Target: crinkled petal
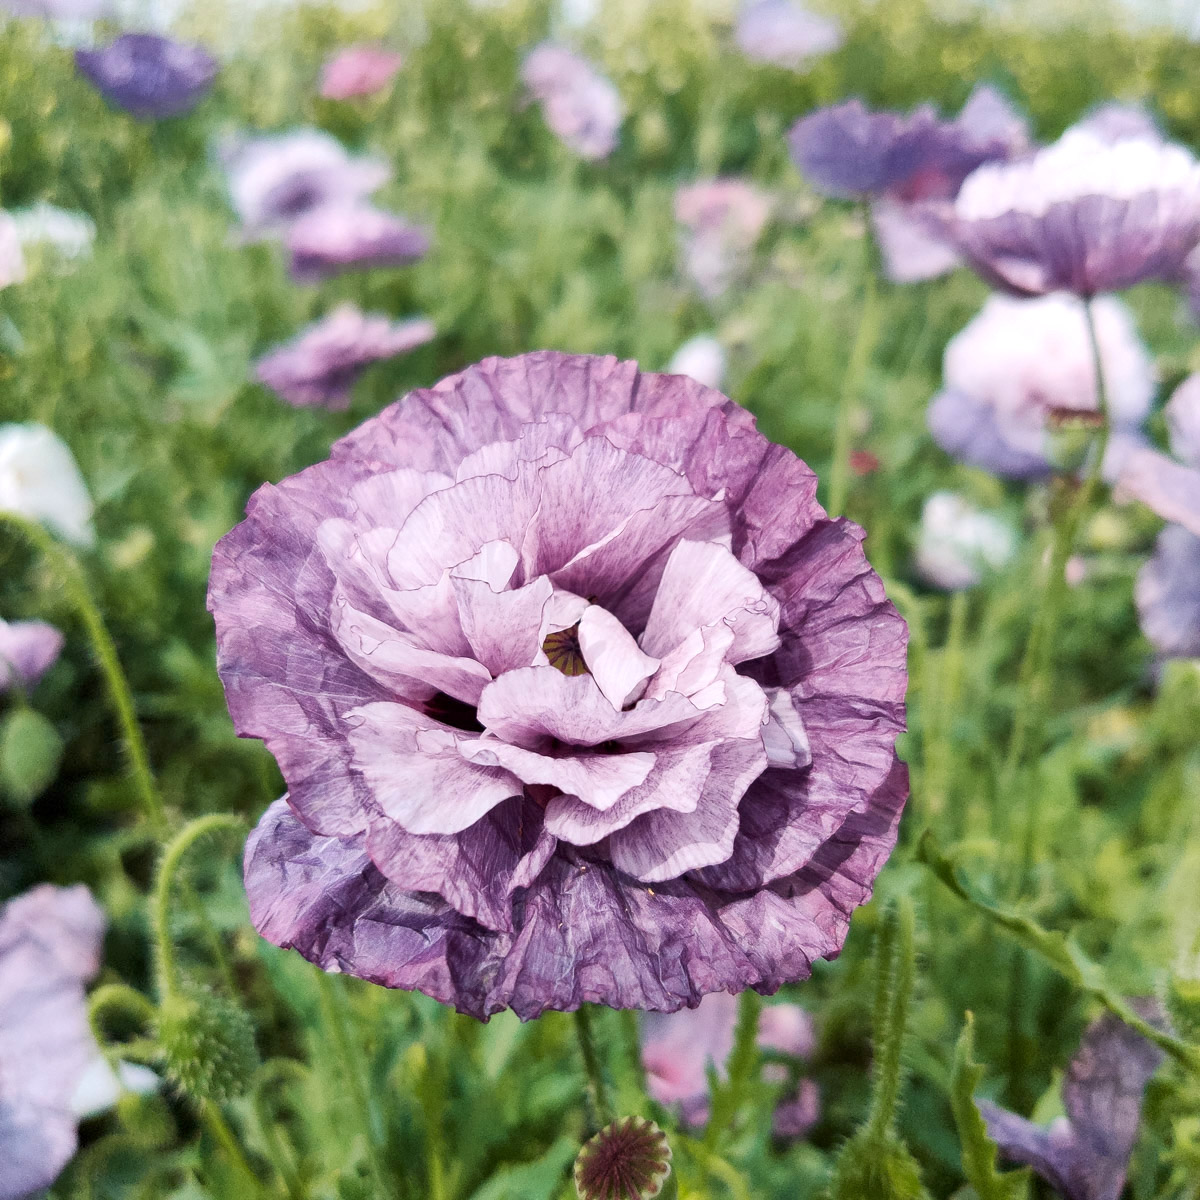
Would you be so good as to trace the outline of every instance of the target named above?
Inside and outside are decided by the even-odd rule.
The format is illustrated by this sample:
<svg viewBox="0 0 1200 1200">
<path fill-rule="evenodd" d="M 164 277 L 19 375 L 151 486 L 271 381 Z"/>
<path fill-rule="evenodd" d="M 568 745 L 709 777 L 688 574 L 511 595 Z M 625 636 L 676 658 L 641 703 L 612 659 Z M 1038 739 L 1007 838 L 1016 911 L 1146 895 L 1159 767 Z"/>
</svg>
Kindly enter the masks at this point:
<svg viewBox="0 0 1200 1200">
<path fill-rule="evenodd" d="M 585 610 L 579 621 L 578 638 L 583 658 L 598 687 L 614 708 L 621 709 L 641 696 L 649 679 L 659 669 L 659 660 L 644 653 L 633 637 L 619 620 L 601 606 L 593 604 Z"/>
</svg>

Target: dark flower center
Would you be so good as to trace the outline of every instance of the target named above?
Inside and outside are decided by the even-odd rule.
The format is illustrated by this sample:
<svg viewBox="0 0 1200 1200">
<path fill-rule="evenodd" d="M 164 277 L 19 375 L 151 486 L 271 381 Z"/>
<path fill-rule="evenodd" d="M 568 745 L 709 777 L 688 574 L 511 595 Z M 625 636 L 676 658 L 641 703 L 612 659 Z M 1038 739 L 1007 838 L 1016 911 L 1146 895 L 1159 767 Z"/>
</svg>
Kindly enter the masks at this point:
<svg viewBox="0 0 1200 1200">
<path fill-rule="evenodd" d="M 590 672 L 583 656 L 578 636 L 579 622 L 565 629 L 548 634 L 544 640 L 542 648 L 551 665 L 567 676 L 578 676 Z"/>
<path fill-rule="evenodd" d="M 467 732 L 484 733 L 484 726 L 479 722 L 476 708 L 466 702 L 439 691 L 425 703 L 424 708 L 427 715 L 442 723 Z"/>
</svg>

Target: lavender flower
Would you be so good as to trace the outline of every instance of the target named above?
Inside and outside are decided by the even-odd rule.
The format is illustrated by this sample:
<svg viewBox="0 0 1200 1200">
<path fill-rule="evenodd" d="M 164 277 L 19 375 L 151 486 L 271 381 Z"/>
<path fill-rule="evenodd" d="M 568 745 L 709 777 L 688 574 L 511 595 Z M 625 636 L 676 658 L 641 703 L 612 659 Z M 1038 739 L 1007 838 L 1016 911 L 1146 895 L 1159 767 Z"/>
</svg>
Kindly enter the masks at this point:
<svg viewBox="0 0 1200 1200">
<path fill-rule="evenodd" d="M 771 215 L 772 199 L 753 185 L 736 177 L 701 181 L 678 188 L 675 197 L 675 216 L 683 230 L 682 255 L 685 271 L 702 294 L 711 301 L 722 294 L 745 272 L 747 260 Z"/>
<path fill-rule="evenodd" d="M 1037 295 L 1064 289 L 1085 297 L 1151 280 L 1179 278 L 1188 255 L 1200 239 L 1200 167 L 1186 149 L 1144 136 L 1111 141 L 1093 129 L 1074 128 L 1054 144 L 1019 162 L 983 165 L 966 180 L 955 202 L 954 231 L 960 249 L 971 265 L 989 284 L 1018 294 Z"/>
<path fill-rule="evenodd" d="M 1200 658 L 1200 537 L 1178 525 L 1169 525 L 1160 532 L 1154 554 L 1140 570 L 1135 587 L 1135 598 L 1143 632 L 1159 654 L 1168 658 Z"/>
<path fill-rule="evenodd" d="M 1111 144 L 1130 139 L 1138 139 L 1164 142 L 1160 128 L 1148 111 L 1140 106 L 1114 102 L 1110 102 L 1098 106 L 1073 127 L 1078 130 L 1083 130 Z"/>
<path fill-rule="evenodd" d="M 380 315 L 365 315 L 352 304 L 344 304 L 300 333 L 296 338 L 266 355 L 257 364 L 256 377 L 294 407 L 322 406 L 335 411 L 349 407 L 351 388 L 368 365 L 409 352 L 432 339 L 437 334 L 432 322 L 421 317 L 395 323 Z"/>
<path fill-rule="evenodd" d="M 522 66 L 522 79 L 529 91 L 541 104 L 546 121 L 551 129 L 571 150 L 588 160 L 598 160 L 608 157 L 616 147 L 623 116 L 623 106 L 617 89 L 587 61 L 565 47 L 548 41 L 528 52 Z"/>
<path fill-rule="evenodd" d="M 231 200 L 243 226 L 243 235 L 251 240 L 281 231 L 299 217 L 325 205 L 354 203 L 366 199 L 390 178 L 390 168 L 381 160 L 351 157 L 340 143 L 327 133 L 313 129 L 302 129 L 283 134 L 237 140 L 225 146 L 220 153 L 227 171 Z"/>
<path fill-rule="evenodd" d="M 325 99 L 342 100 L 374 94 L 385 88 L 403 65 L 403 55 L 380 46 L 368 45 L 357 45 L 343 49 L 326 62 L 322 72 L 320 94 Z"/>
<path fill-rule="evenodd" d="M 73 455 L 65 443 L 46 427 L 32 423 L 0 425 L 0 509 L 44 524 L 68 541 L 83 546 L 93 545 L 95 538 L 92 519 L 93 504 Z"/>
<path fill-rule="evenodd" d="M 1033 300 L 1019 300 L 1000 295 L 990 297 L 981 311 L 948 345 L 944 357 L 944 390 L 934 398 L 927 417 L 936 442 L 950 455 L 995 473 L 1020 478 L 1040 478 L 1055 469 L 1053 431 L 1061 422 L 1092 417 L 1098 412 L 1094 363 L 1082 302 L 1069 295 L 1057 294 Z M 1110 415 L 1117 431 L 1135 430 L 1147 417 L 1155 392 L 1154 367 L 1125 306 L 1115 297 L 1100 297 L 1093 306 Z"/>
<path fill-rule="evenodd" d="M 15 683 L 27 688 L 34 686 L 57 659 L 63 646 L 63 635 L 54 627 L 41 621 L 19 621 L 11 623 L 0 620 L 0 692 L 10 689 Z"/>
<path fill-rule="evenodd" d="M 246 518 L 215 550 L 209 597 L 228 702 L 239 734 L 263 738 L 281 765 L 290 793 L 270 808 L 247 844 L 245 875 L 253 919 L 262 935 L 323 965 L 394 987 L 415 988 L 481 1018 L 509 1006 L 524 1018 L 590 1001 L 664 1011 L 697 1004 L 707 992 L 773 988 L 808 974 L 813 958 L 835 954 L 892 845 L 908 782 L 893 745 L 903 722 L 906 631 L 862 554 L 858 526 L 828 519 L 814 500 L 816 477 L 788 451 L 763 439 L 744 409 L 685 377 L 642 374 L 629 362 L 545 352 L 487 361 L 391 407 L 336 445 L 330 459 L 254 496 Z"/>
<path fill-rule="evenodd" d="M 0 1163 L 0 1200 L 20 1200 L 50 1185 L 74 1153 L 77 1144 L 75 1094 L 99 1056 L 88 1020 L 84 985 L 97 971 L 105 918 L 85 887 L 59 888 L 42 885 L 0 907 Z"/>
<path fill-rule="evenodd" d="M 1011 525 L 991 514 L 979 510 L 960 496 L 943 490 L 930 496 L 923 507 L 915 561 L 916 571 L 924 581 L 935 588 L 950 591 L 967 589 L 978 585 L 986 574 L 999 571 L 1010 562 L 1016 551 L 1016 535 Z"/>
<path fill-rule="evenodd" d="M 0 0 L 0 12 L 7 12 L 19 17 L 40 17 L 57 20 L 92 20 L 106 15 L 111 7 L 109 0 Z"/>
<path fill-rule="evenodd" d="M 1189 466 L 1200 468 L 1200 374 L 1193 374 L 1178 386 L 1164 410 L 1167 424 L 1171 449 L 1180 460 Z"/>
<path fill-rule="evenodd" d="M 709 1066 L 722 1078 L 733 1046 L 738 1010 L 736 998 L 724 992 L 707 995 L 696 1008 L 669 1014 L 651 1014 L 643 1021 L 642 1050 L 649 1095 L 663 1105 L 678 1105 L 683 1123 L 696 1127 L 707 1122 L 709 1113 Z M 758 1046 L 801 1061 L 810 1057 L 816 1045 L 812 1019 L 805 1010 L 791 1003 L 765 1007 L 759 1019 Z M 820 1104 L 811 1080 L 808 1087 L 800 1089 L 781 1106 L 785 1136 L 801 1136 L 796 1130 L 801 1116 L 811 1116 L 807 1128 L 816 1122 Z"/>
<path fill-rule="evenodd" d="M 991 1137 L 1009 1160 L 1031 1167 L 1067 1200 L 1117 1200 L 1123 1191 L 1128 1160 L 1137 1136 L 1144 1089 L 1162 1061 L 1161 1051 L 1112 1015 L 1105 1014 L 1088 1028 L 1078 1053 L 1068 1067 L 1062 1090 L 1066 1115 L 1044 1129 L 984 1099 L 977 1102 Z"/>
<path fill-rule="evenodd" d="M 680 346 L 666 367 L 666 373 L 686 375 L 707 387 L 720 390 L 726 369 L 726 353 L 720 342 L 712 334 L 701 334 L 690 339 Z"/>
<path fill-rule="evenodd" d="M 315 281 L 347 269 L 406 265 L 423 257 L 430 246 L 429 232 L 404 218 L 361 202 L 328 203 L 297 218 L 288 229 L 285 240 L 290 255 L 292 276 L 299 281 Z"/>
<path fill-rule="evenodd" d="M 790 0 L 745 0 L 739 12 L 735 34 L 738 47 L 750 59 L 794 70 L 806 68 L 813 59 L 834 52 L 844 43 L 844 33 L 841 25 L 836 19 L 811 12 Z"/>
<path fill-rule="evenodd" d="M 218 71 L 217 61 L 202 47 L 180 43 L 154 33 L 123 34 L 106 47 L 95 50 L 77 50 L 75 56 L 77 69 L 97 88 L 110 103 L 140 118 L 163 118 L 189 112 L 210 89 Z"/>
</svg>

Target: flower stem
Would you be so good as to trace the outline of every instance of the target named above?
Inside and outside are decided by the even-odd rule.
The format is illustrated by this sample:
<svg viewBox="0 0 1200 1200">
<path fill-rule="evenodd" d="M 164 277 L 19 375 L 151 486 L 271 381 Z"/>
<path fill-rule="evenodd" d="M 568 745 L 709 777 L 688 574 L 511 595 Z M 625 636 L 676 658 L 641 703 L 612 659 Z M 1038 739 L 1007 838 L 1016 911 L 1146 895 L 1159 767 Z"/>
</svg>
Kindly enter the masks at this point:
<svg viewBox="0 0 1200 1200">
<path fill-rule="evenodd" d="M 248 1195 L 259 1195 L 262 1190 L 257 1176 L 247 1160 L 238 1140 L 229 1126 L 219 1106 L 210 1101 L 204 1101 L 201 1106 L 201 1117 L 210 1134 L 219 1145 L 237 1172 L 243 1176 L 249 1189 Z"/>
<path fill-rule="evenodd" d="M 39 524 L 10 512 L 0 512 L 0 519 L 17 529 L 61 578 L 68 597 L 84 626 L 105 683 L 121 733 L 129 771 L 154 837 L 161 841 L 168 831 L 165 809 L 150 768 L 148 755 L 137 717 L 128 681 L 121 667 L 114 644 L 92 595 L 84 572 L 77 559 Z"/>
<path fill-rule="evenodd" d="M 589 1083 L 592 1102 L 597 1121 L 602 1128 L 610 1124 L 614 1117 L 593 1034 L 590 1011 L 586 1005 L 582 1005 L 573 1013 L 575 1028 L 582 1058 Z"/>
<path fill-rule="evenodd" d="M 317 979 L 321 1011 L 352 1091 L 364 1128 L 367 1143 L 369 1168 L 374 1178 L 377 1195 L 385 1198 L 394 1196 L 395 1190 L 389 1182 L 379 1144 L 379 1139 L 366 1080 L 366 1070 L 359 1047 L 354 1042 L 345 1016 L 345 999 L 338 982 L 328 972 L 317 970 Z"/>
<path fill-rule="evenodd" d="M 857 330 L 848 361 L 836 410 L 834 441 L 827 509 L 831 517 L 841 516 L 845 505 L 848 487 L 851 429 L 854 401 L 861 391 L 864 376 L 876 342 L 878 331 L 877 279 L 870 223 L 869 209 L 864 205 L 863 212 L 865 227 L 863 239 L 862 278 L 863 295 Z"/>
<path fill-rule="evenodd" d="M 756 992 L 747 988 L 739 997 L 738 1019 L 734 1035 L 734 1043 L 728 1059 L 728 1076 L 726 1082 L 712 1097 L 711 1112 L 705 1131 L 704 1146 L 710 1150 L 715 1150 L 722 1135 L 731 1128 L 759 1062 L 757 1039 L 762 1000 Z"/>
<path fill-rule="evenodd" d="M 220 830 L 242 830 L 242 820 L 230 814 L 216 813 L 191 821 L 167 846 L 158 870 L 153 903 L 153 924 L 157 956 L 160 1001 L 165 1001 L 176 994 L 179 986 L 177 961 L 170 926 L 171 899 L 175 880 L 185 856 L 191 847 L 203 837 Z"/>
<path fill-rule="evenodd" d="M 910 1002 L 915 980 L 915 918 L 911 900 L 903 897 L 886 912 L 879 934 L 876 967 L 877 985 L 874 1012 L 874 1078 L 871 1104 L 866 1126 L 870 1136 L 882 1140 L 892 1134 L 903 1075 L 903 1048 Z"/>
</svg>

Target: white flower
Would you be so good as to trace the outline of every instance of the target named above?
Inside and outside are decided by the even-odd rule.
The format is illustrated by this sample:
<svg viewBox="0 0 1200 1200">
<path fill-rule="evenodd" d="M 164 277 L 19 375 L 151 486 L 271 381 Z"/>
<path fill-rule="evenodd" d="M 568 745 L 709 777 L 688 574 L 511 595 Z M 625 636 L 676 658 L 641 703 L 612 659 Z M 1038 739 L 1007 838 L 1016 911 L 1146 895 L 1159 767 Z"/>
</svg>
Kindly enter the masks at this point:
<svg viewBox="0 0 1200 1200">
<path fill-rule="evenodd" d="M 1016 533 L 1004 520 L 974 507 L 960 495 L 942 490 L 930 496 L 923 509 L 915 561 L 917 573 L 930 585 L 945 590 L 959 590 L 975 586 L 989 573 L 1002 569 L 1012 558 L 1016 549 Z"/>
<path fill-rule="evenodd" d="M 83 546 L 94 545 L 95 536 L 91 521 L 93 504 L 75 459 L 66 444 L 48 428 L 32 423 L 0 425 L 0 511 L 8 511 L 44 524 L 70 542 Z"/>
<path fill-rule="evenodd" d="M 72 260 L 89 257 L 96 234 L 96 225 L 86 214 L 66 210 L 44 203 L 39 203 L 26 208 L 12 210 L 11 216 L 16 226 L 18 239 L 22 247 L 39 246 L 50 246 L 64 259 Z"/>
<path fill-rule="evenodd" d="M 119 1061 L 115 1071 L 103 1055 L 97 1054 L 85 1070 L 77 1085 L 70 1102 L 72 1113 L 81 1120 L 96 1116 L 113 1108 L 123 1094 L 129 1092 L 147 1096 L 157 1091 L 161 1085 L 160 1077 L 151 1069 L 143 1065 Z"/>
<path fill-rule="evenodd" d="M 26 267 L 17 224 L 9 213 L 0 209 L 0 288 L 25 281 L 26 276 Z"/>
<path fill-rule="evenodd" d="M 701 334 L 690 339 L 680 346 L 666 367 L 666 373 L 685 375 L 708 387 L 720 390 L 726 369 L 726 353 L 720 342 L 712 334 Z"/>
</svg>

